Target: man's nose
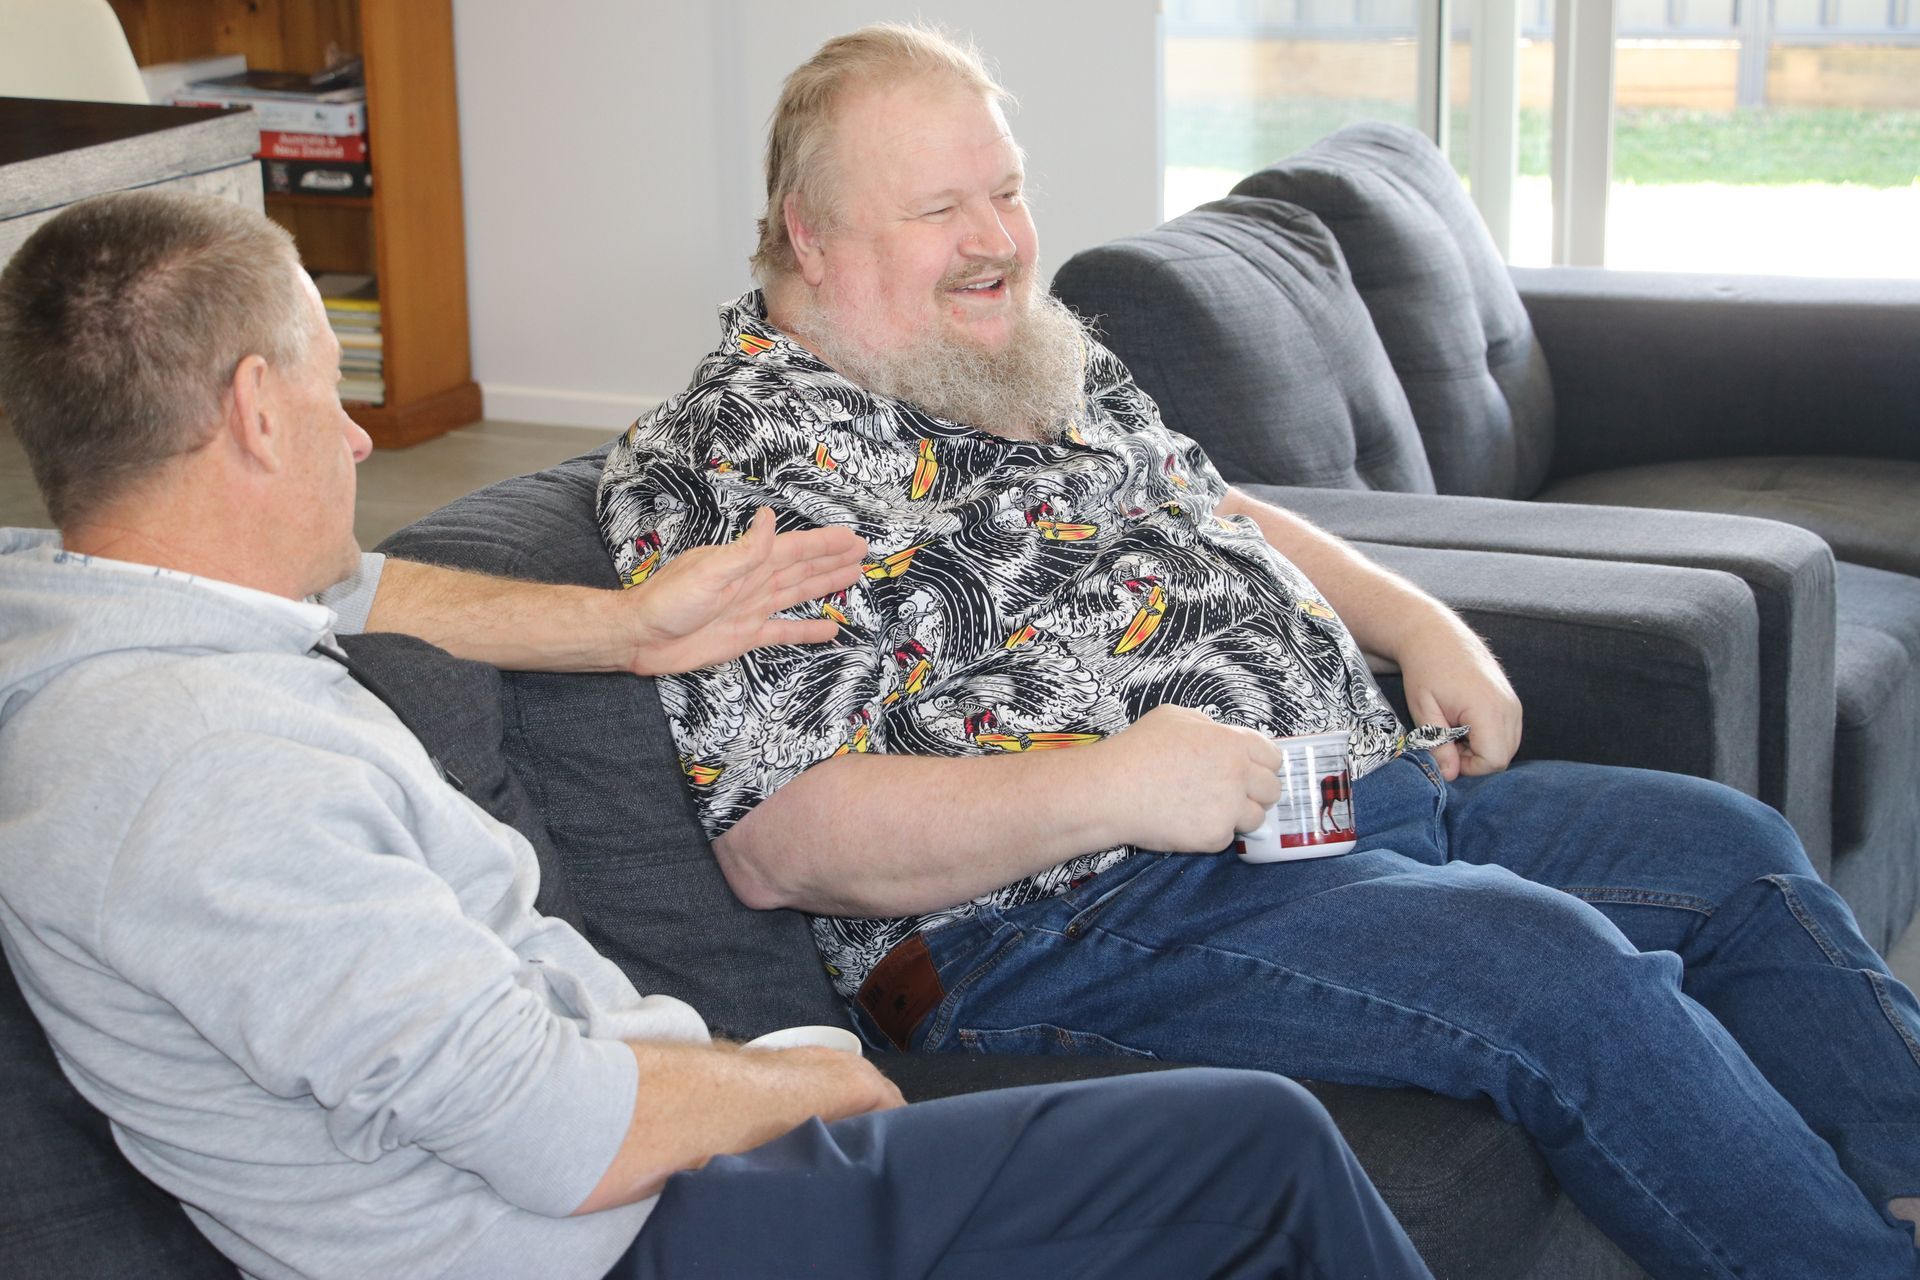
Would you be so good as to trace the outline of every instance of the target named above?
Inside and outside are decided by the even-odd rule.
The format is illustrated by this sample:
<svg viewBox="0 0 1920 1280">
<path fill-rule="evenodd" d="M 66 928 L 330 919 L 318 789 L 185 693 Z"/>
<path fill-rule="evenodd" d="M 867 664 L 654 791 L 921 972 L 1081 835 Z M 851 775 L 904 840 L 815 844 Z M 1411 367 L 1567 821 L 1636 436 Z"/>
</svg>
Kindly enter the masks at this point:
<svg viewBox="0 0 1920 1280">
<path fill-rule="evenodd" d="M 1017 246 L 1001 220 L 997 211 L 989 201 L 971 212 L 969 234 L 962 246 L 964 252 L 980 258 L 999 259 L 1015 257 Z"/>
<path fill-rule="evenodd" d="M 357 464 L 364 461 L 370 454 L 372 447 L 370 435 L 357 423 L 348 418 L 347 423 L 347 442 L 352 459 Z"/>
</svg>

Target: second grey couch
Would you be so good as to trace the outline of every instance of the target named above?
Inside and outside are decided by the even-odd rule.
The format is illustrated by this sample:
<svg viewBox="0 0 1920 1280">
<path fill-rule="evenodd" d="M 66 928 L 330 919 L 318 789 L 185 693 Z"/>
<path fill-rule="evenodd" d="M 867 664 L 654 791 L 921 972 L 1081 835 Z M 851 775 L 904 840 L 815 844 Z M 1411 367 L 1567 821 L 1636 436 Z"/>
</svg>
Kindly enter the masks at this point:
<svg viewBox="0 0 1920 1280">
<path fill-rule="evenodd" d="M 1748 598 L 1757 632 L 1746 662 L 1754 699 L 1656 731 L 1640 688 L 1585 688 L 1584 694 L 1615 701 L 1611 731 L 1566 737 L 1538 702 L 1579 696 L 1578 676 L 1490 634 L 1529 706 L 1523 753 L 1667 767 L 1727 782 L 1778 806 L 1799 832 L 1818 870 L 1846 895 L 1870 941 L 1886 951 L 1920 911 L 1920 461 L 1920 282 L 1789 282 L 1504 268 L 1445 157 L 1411 129 L 1357 125 L 1243 180 L 1232 195 L 1145 233 L 1077 254 L 1058 271 L 1055 292 L 1099 325 L 1174 427 L 1203 443 L 1228 479 L 1364 544 L 1388 544 L 1387 562 L 1419 569 L 1419 548 L 1480 549 L 1488 559 L 1423 582 L 1473 618 L 1482 582 L 1507 577 L 1512 558 L 1547 557 L 1576 579 L 1601 562 L 1686 568 L 1728 575 Z M 1616 593 L 1603 607 L 1623 641 L 1675 602 Z M 1715 638 L 1698 632 L 1645 659 L 1640 679 L 1658 686 L 1667 663 L 1702 664 Z"/>
</svg>

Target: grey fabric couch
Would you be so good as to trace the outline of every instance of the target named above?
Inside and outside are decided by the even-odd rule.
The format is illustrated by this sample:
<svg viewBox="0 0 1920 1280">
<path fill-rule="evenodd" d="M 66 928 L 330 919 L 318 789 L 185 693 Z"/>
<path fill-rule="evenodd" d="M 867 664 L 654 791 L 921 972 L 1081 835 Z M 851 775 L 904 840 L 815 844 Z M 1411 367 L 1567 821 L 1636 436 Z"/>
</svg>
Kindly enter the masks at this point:
<svg viewBox="0 0 1920 1280">
<path fill-rule="evenodd" d="M 1831 282 L 1505 269 L 1447 161 L 1417 132 L 1362 124 L 1244 179 L 1230 196 L 1145 233 L 1077 254 L 1057 272 L 1055 293 L 1097 323 L 1176 428 L 1201 441 L 1231 480 L 1367 545 L 1487 626 L 1477 591 L 1522 559 L 1548 559 L 1572 579 L 1604 562 L 1711 571 L 1746 597 L 1753 642 L 1708 684 L 1745 704 L 1654 708 L 1637 687 L 1587 686 L 1612 724 L 1570 733 L 1551 706 L 1579 698 L 1581 677 L 1489 633 L 1528 704 L 1526 753 L 1673 768 L 1730 783 L 1781 808 L 1882 951 L 1902 936 L 1920 901 L 1920 282 Z M 1656 683 L 1663 664 L 1713 665 L 1712 636 L 1662 631 L 1640 677 Z M 1615 593 L 1603 605 L 1622 645 L 1676 601 Z M 1433 574 L 1423 548 L 1476 549 L 1489 556 Z"/>
<path fill-rule="evenodd" d="M 542 909 L 572 920 L 642 988 L 687 998 L 721 1030 L 745 1037 L 794 1022 L 846 1023 L 797 914 L 746 910 L 728 892 L 696 821 L 652 682 L 620 675 L 503 674 L 400 636 L 365 636 L 348 642 L 419 734 L 485 808 L 526 833 L 542 859 Z M 1757 627 L 1751 596 L 1732 576 L 1712 570 L 1597 562 L 1555 566 L 1542 558 L 1381 547 L 1433 581 L 1456 576 L 1480 623 L 1514 651 L 1537 656 L 1519 664 L 1523 686 L 1563 667 L 1590 689 L 1627 688 L 1654 707 L 1657 733 L 1752 704 L 1751 662 Z M 1569 1203 L 1527 1138 L 1482 1100 L 1313 1084 L 1439 1277 L 1625 1280 L 1642 1274 Z M 232 1276 L 175 1205 L 132 1170 L 114 1148 L 104 1121 L 69 1088 L 12 982 L 0 979 L 0 1089 L 15 1105 L 0 1111 L 0 1256 L 17 1279 Z M 614 586 L 614 575 L 591 518 L 598 455 L 473 493 L 397 534 L 386 549 L 416 559 L 543 580 Z M 880 1060 L 911 1098 L 1177 1064 L 1094 1058 L 895 1055 Z M 1607 732 L 1614 717 L 1584 695 L 1560 709 L 1557 742 L 1577 748 L 1582 731 Z M 1616 597 L 1653 601 L 1624 637 L 1608 607 Z M 1728 748 L 1750 727 L 1736 714 L 1707 733 Z M 1600 742 L 1592 755 L 1625 749 Z"/>
</svg>

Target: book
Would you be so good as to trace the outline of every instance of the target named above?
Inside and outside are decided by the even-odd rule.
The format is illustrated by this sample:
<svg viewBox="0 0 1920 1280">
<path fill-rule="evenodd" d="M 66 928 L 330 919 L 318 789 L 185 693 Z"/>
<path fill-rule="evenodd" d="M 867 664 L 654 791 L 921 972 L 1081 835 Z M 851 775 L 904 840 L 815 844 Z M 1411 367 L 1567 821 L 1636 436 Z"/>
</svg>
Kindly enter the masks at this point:
<svg viewBox="0 0 1920 1280">
<path fill-rule="evenodd" d="M 265 69 L 247 69 L 236 73 L 194 80 L 172 94 L 176 105 L 248 106 L 256 111 L 262 131 L 331 136 L 355 136 L 365 133 L 365 84 L 324 87 L 314 84 L 314 78 L 297 73 Z"/>
<path fill-rule="evenodd" d="M 335 104 L 363 102 L 366 95 L 364 84 L 352 84 L 335 87 L 317 87 L 311 77 L 301 73 L 266 69 L 247 69 L 235 73 L 195 80 L 188 86 L 190 90 L 246 97 Z"/>
<path fill-rule="evenodd" d="M 343 350 L 369 351 L 377 355 L 383 345 L 379 332 L 357 332 L 335 326 L 336 336 Z"/>
<path fill-rule="evenodd" d="M 266 159 L 261 161 L 263 182 L 266 192 L 280 194 L 302 194 L 347 197 L 366 197 L 372 194 L 372 177 L 370 165 L 365 162 L 331 162 Z"/>
<path fill-rule="evenodd" d="M 362 135 L 366 132 L 365 101 L 334 103 L 294 99 L 267 98 L 209 90 L 193 83 L 175 92 L 171 104 L 178 106 L 248 107 L 254 110 L 260 130 L 334 136 Z"/>
<path fill-rule="evenodd" d="M 365 402 L 375 404 L 383 403 L 385 398 L 384 378 L 377 376 L 343 376 L 338 387 L 340 398 L 344 401 Z"/>
<path fill-rule="evenodd" d="M 331 315 L 335 310 L 377 313 L 380 307 L 377 281 L 371 274 L 340 272 L 316 272 L 313 277 L 316 289 Z"/>
<path fill-rule="evenodd" d="M 262 129 L 259 135 L 260 141 L 257 156 L 262 159 L 276 159 L 321 162 L 341 162 L 364 163 L 368 160 L 367 138 L 363 135 L 331 135 L 298 133 Z"/>
<path fill-rule="evenodd" d="M 246 70 L 246 58 L 241 53 L 154 64 L 140 68 L 140 74 L 147 90 L 149 102 L 166 105 L 175 93 L 191 82 L 228 75 Z"/>
</svg>

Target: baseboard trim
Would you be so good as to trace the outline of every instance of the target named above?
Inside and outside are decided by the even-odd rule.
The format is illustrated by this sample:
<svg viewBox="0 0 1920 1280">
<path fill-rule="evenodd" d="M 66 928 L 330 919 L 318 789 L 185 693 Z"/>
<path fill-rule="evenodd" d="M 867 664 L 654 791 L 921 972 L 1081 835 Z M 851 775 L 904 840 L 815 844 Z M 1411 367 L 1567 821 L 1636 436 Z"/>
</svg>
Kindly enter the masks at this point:
<svg viewBox="0 0 1920 1280">
<path fill-rule="evenodd" d="M 482 385 L 486 419 L 603 429 L 610 438 L 643 414 L 652 411 L 664 397 L 633 394 L 588 393 L 562 389 L 488 383 Z"/>
</svg>

